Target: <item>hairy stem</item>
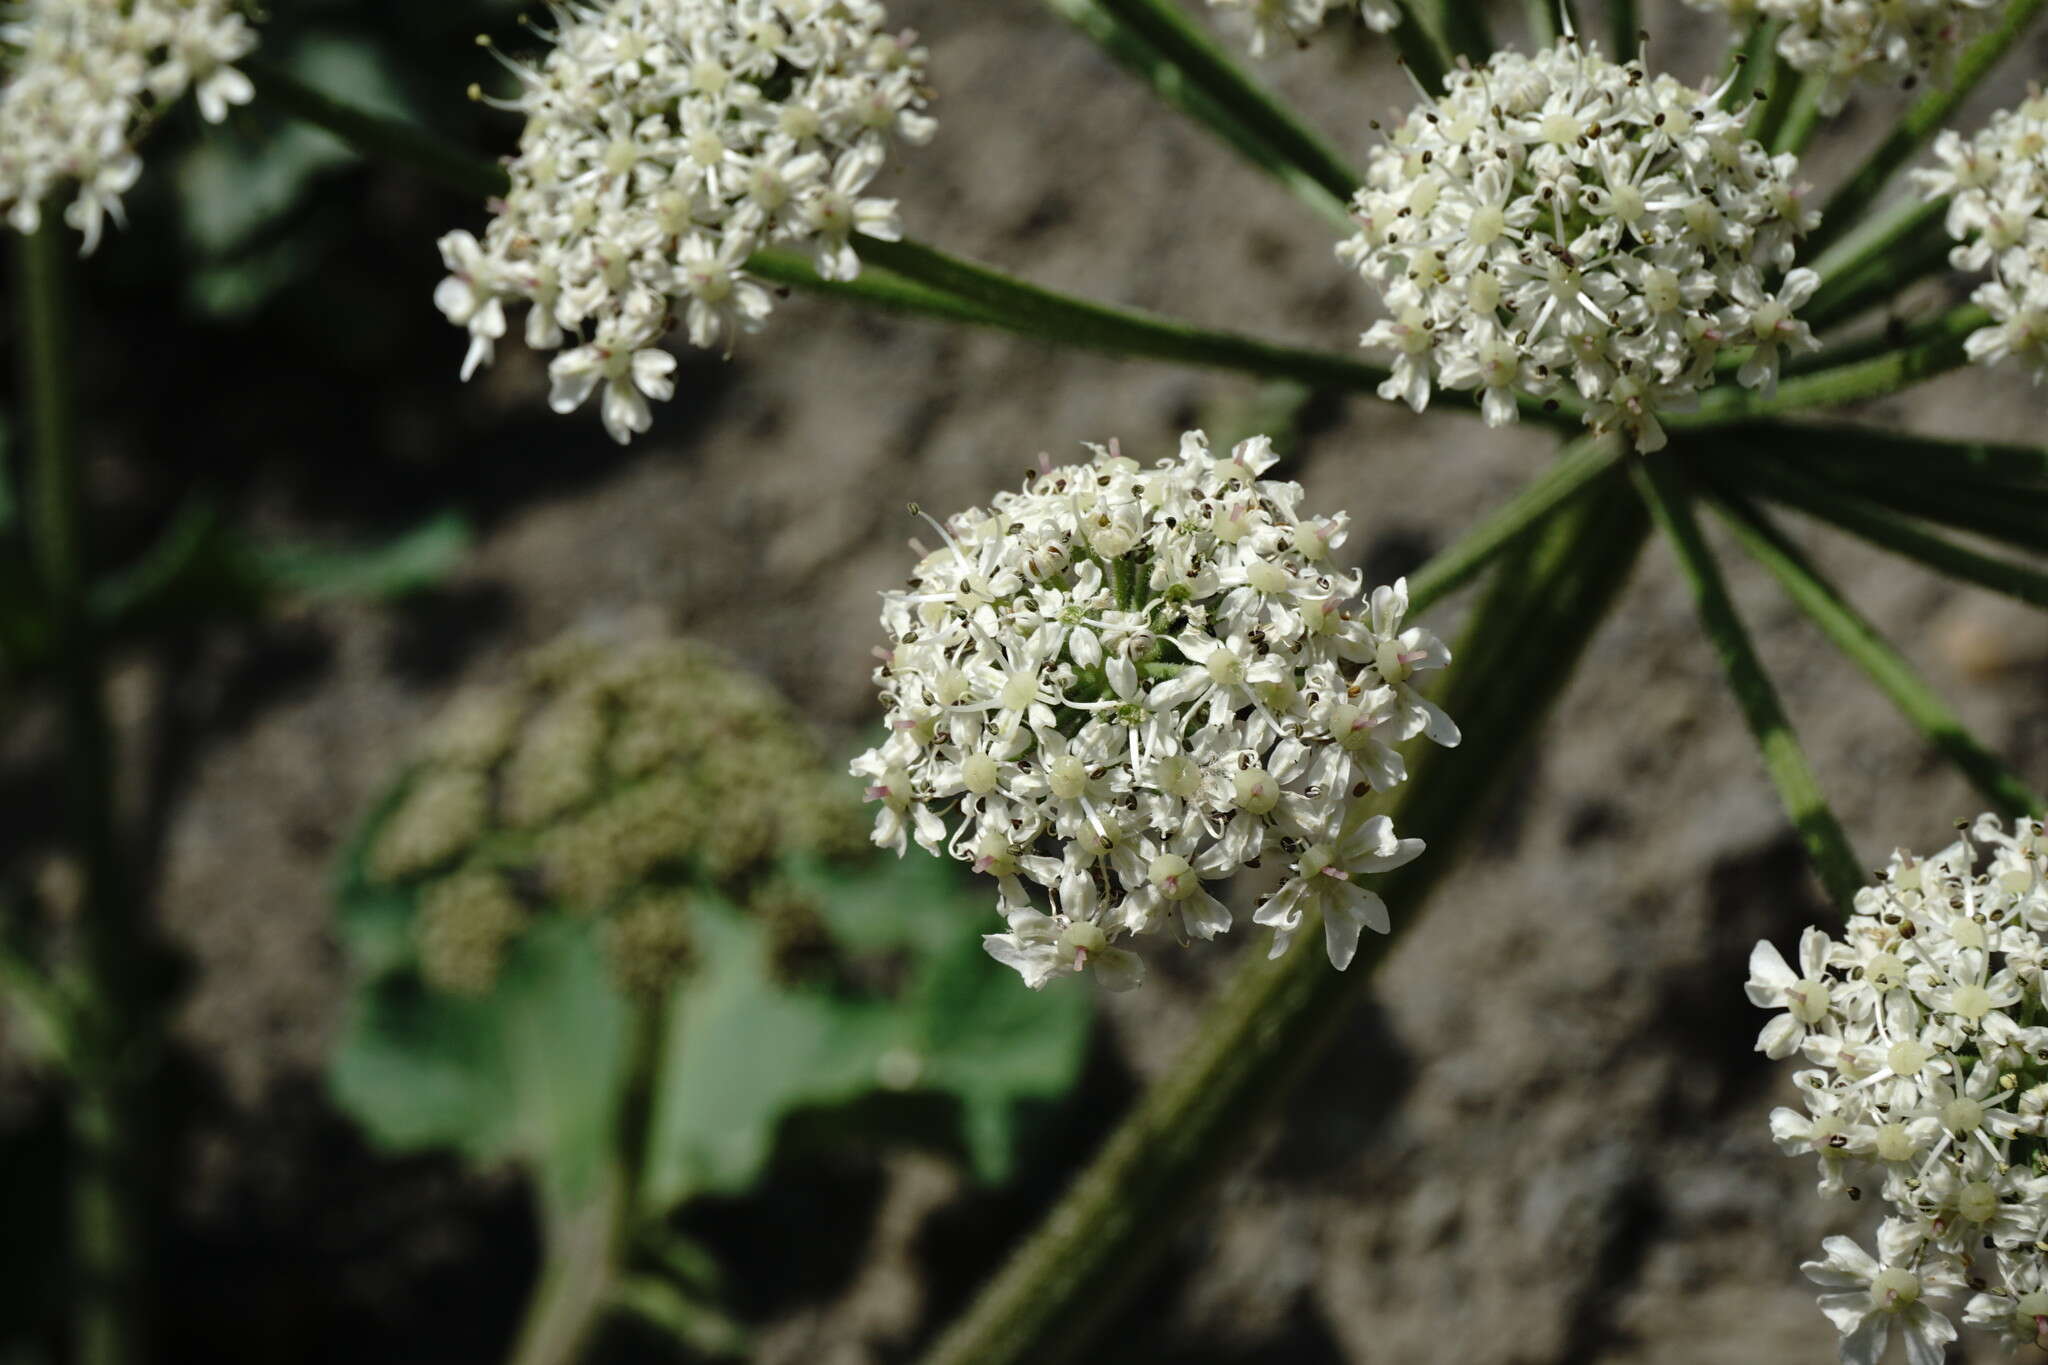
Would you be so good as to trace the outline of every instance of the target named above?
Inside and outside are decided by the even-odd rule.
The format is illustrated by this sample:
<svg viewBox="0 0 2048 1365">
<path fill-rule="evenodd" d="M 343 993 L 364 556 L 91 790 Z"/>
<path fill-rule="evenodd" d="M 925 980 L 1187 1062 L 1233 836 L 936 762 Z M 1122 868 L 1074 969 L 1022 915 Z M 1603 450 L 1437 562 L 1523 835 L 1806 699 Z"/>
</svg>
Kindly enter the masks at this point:
<svg viewBox="0 0 2048 1365">
<path fill-rule="evenodd" d="M 924 1365 L 1046 1365 L 1084 1357 L 1091 1336 L 1145 1277 L 1170 1238 L 1178 1216 L 1202 1205 L 1207 1187 L 1330 1039 L 1363 988 L 1362 977 L 1386 957 L 1391 937 L 1368 939 L 1348 975 L 1329 968 L 1320 936 L 1310 932 L 1280 959 L 1249 962 L 1207 1014 L 1202 1032 L 1171 1071 L 1147 1092 L 1035 1233 L 926 1357 Z M 1418 920 L 1426 894 L 1455 863 L 1455 846 L 1471 831 L 1485 791 L 1506 771 L 1570 676 L 1582 649 L 1620 591 L 1643 538 L 1644 520 L 1626 485 L 1609 476 L 1598 488 L 1522 538 L 1476 613 L 1443 698 L 1465 730 L 1461 748 L 1426 754 L 1393 809 L 1402 830 L 1429 840 L 1430 854 L 1379 881 L 1395 912 L 1396 933 Z"/>
<path fill-rule="evenodd" d="M 58 214 L 46 210 L 40 229 L 17 240 L 17 309 L 32 448 L 26 522 L 30 548 L 51 626 L 63 719 L 63 799 L 68 842 L 83 879 L 79 959 L 72 968 L 70 1299 L 75 1358 L 83 1365 L 129 1365 L 143 1358 L 149 1230 L 139 1163 L 150 1149 L 146 1097 L 157 1045 L 147 1032 L 150 1019 L 142 931 L 126 882 L 117 844 L 111 732 L 105 709 L 103 667 L 89 604 L 89 546 L 82 472 L 76 449 L 66 271 L 68 248 Z"/>
</svg>

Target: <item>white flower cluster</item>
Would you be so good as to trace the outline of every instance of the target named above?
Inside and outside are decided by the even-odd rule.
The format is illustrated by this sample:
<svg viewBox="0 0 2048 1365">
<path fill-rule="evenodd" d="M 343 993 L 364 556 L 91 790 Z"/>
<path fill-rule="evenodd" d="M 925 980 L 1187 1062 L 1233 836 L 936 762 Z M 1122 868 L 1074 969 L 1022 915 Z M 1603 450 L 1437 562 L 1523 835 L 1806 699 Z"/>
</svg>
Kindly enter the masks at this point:
<svg viewBox="0 0 2048 1365">
<path fill-rule="evenodd" d="M 1665 444 L 1656 413 L 1691 406 L 1724 348 L 1750 347 L 1739 382 L 1771 391 L 1785 351 L 1817 345 L 1794 311 L 1818 285 L 1812 270 L 1795 269 L 1771 286 L 1819 215 L 1802 202 L 1795 157 L 1771 155 L 1743 135 L 1744 113 L 1719 109 L 1718 97 L 1563 40 L 1532 58 L 1508 51 L 1449 76 L 1444 97 L 1418 107 L 1373 154 L 1352 208 L 1361 230 L 1338 251 L 1383 292 L 1389 315 L 1365 333 L 1361 344 L 1393 348 L 1393 375 L 1379 393 L 1422 411 L 1433 389 L 1479 390 L 1489 426 L 1516 421 L 1516 391 L 1548 395 L 1568 380 L 1588 405 L 1587 420 L 1595 429 L 1622 429 L 1646 452 Z"/>
<path fill-rule="evenodd" d="M 936 126 L 923 113 L 925 52 L 910 35 L 884 32 L 885 12 L 877 0 L 613 0 L 555 5 L 560 21 L 538 70 L 510 62 L 521 88 L 509 105 L 527 116 L 518 154 L 508 164 L 511 182 L 480 242 L 466 230 L 449 233 L 438 243 L 450 274 L 436 290 L 436 304 L 472 338 L 461 372 L 467 380 L 506 331 L 506 305 L 526 304 L 525 340 L 536 350 L 552 350 L 550 405 L 558 412 L 574 411 L 601 385 L 605 429 L 622 444 L 652 424 L 647 400 L 672 397 L 675 361 L 659 344 L 678 319 L 695 347 L 730 346 L 737 332 L 757 330 L 771 309 L 771 293 L 742 269 L 755 249 L 777 241 L 807 244 L 825 278 L 851 279 L 860 269 L 850 236 L 897 237 L 895 201 L 864 196 L 892 136 L 923 143 Z"/>
<path fill-rule="evenodd" d="M 1823 73 L 1827 79 L 1819 107 L 1824 114 L 1837 113 L 1856 83 L 1898 82 L 1909 89 L 1923 78 L 1945 82 L 1956 54 L 1987 27 L 1999 7 L 1997 0 L 1686 0 L 1694 9 L 1725 13 L 1738 23 L 1760 19 L 1780 23 L 1777 51 L 1798 71 Z"/>
<path fill-rule="evenodd" d="M 1299 485 L 1259 478 L 1276 458 L 1263 436 L 1216 457 L 1201 432 L 1189 432 L 1176 456 L 1149 467 L 1100 446 L 1089 463 L 1045 469 L 982 508 L 952 517 L 903 590 L 884 593 L 883 621 L 891 642 L 875 675 L 888 710 L 889 739 L 852 764 L 881 806 L 873 840 L 902 853 L 908 838 L 995 877 L 1009 932 L 985 936 L 986 948 L 1033 987 L 1091 966 L 1115 989 L 1138 984 L 1144 966 L 1120 941 L 1155 929 L 1207 940 L 1231 928 L 1232 914 L 1204 885 L 1269 859 L 1287 875 L 1252 917 L 1275 930 L 1274 954 L 1318 911 L 1330 959 L 1340 970 L 1352 959 L 1362 928 L 1387 931 L 1387 907 L 1355 878 L 1404 864 L 1422 851 L 1421 840 L 1397 837 L 1387 816 L 1362 817 L 1358 800 L 1406 778 L 1396 744 L 1422 732 L 1441 745 L 1458 742 L 1455 724 L 1416 690 L 1415 675 L 1448 663 L 1448 650 L 1427 630 L 1404 626 L 1406 581 L 1375 589 L 1367 606 L 1349 606 L 1362 581 L 1332 564 L 1348 518 L 1301 516 Z M 1031 887 L 1041 888 L 1051 913 L 1035 907 Z"/>
<path fill-rule="evenodd" d="M 0 51 L 8 67 L 0 93 L 0 204 L 13 228 L 25 234 L 37 230 L 43 209 L 69 186 L 73 194 L 63 220 L 83 235 L 82 251 L 95 250 L 106 218 L 123 222 L 122 196 L 138 181 L 142 163 L 134 147 L 153 120 L 190 89 L 206 121 L 221 123 L 230 107 L 252 99 L 253 85 L 232 64 L 255 49 L 255 34 L 227 0 L 24 0 L 0 5 Z"/>
<path fill-rule="evenodd" d="M 1951 263 L 1962 270 L 1989 270 L 1989 278 L 1972 296 L 1995 320 L 1966 339 L 1970 359 L 1987 365 L 2012 357 L 2033 368 L 2036 383 L 2048 374 L 2048 97 L 2037 91 L 2016 108 L 1995 113 L 1985 128 L 1968 140 L 1949 129 L 1939 134 L 1932 149 L 1942 165 L 1913 171 L 1913 179 L 1931 196 L 1950 196 L 1945 226 L 1960 244 L 1951 253 Z"/>
<path fill-rule="evenodd" d="M 1799 1054 L 1811 1067 L 1795 1074 L 1805 1112 L 1780 1107 L 1771 1115 L 1772 1136 L 1786 1154 L 1818 1156 L 1822 1194 L 1856 1196 L 1873 1184 L 1889 1207 L 1872 1257 L 1848 1237 L 1831 1237 L 1805 1271 L 1823 1289 L 1819 1305 L 1843 1334 L 1842 1358 L 1853 1365 L 1875 1365 L 1896 1325 L 1915 1365 L 1938 1365 L 1957 1330 L 1938 1301 L 1970 1289 L 1962 1320 L 2013 1345 L 2048 1344 L 2048 1045 L 2043 971 L 2048 961 L 2048 840 L 2039 821 L 2021 819 L 2010 833 L 1986 814 L 1959 841 L 1928 859 L 1895 853 L 1881 883 L 1862 889 L 1840 941 L 1813 927 L 1802 935 L 1796 969 L 1767 941 L 1755 946 L 1747 989 L 1752 1004 L 1780 1012 L 1763 1029 L 1757 1047 L 1775 1059 Z"/>
<path fill-rule="evenodd" d="M 1254 57 L 1264 57 L 1271 43 L 1278 41 L 1304 45 L 1322 27 L 1330 10 L 1344 0 L 1209 0 L 1210 8 L 1242 12 L 1249 27 L 1249 50 Z M 1400 8 L 1391 0 L 1360 0 L 1359 9 L 1364 22 L 1376 33 L 1390 32 L 1401 20 Z"/>
</svg>

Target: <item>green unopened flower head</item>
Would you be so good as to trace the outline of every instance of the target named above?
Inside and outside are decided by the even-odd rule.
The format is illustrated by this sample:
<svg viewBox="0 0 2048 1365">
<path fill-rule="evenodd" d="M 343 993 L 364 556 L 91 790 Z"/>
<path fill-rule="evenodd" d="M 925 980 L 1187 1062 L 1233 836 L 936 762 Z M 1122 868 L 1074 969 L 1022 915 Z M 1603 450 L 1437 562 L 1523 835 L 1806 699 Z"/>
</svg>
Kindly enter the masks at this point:
<svg viewBox="0 0 2048 1365">
<path fill-rule="evenodd" d="M 457 696 L 426 738 L 397 799 L 367 848 L 365 866 L 372 881 L 417 892 L 414 934 L 423 976 L 436 987 L 473 995 L 489 991 L 511 946 L 538 914 L 559 913 L 593 920 L 616 982 L 634 995 L 657 995 L 693 964 L 692 895 L 703 892 L 740 906 L 773 905 L 780 937 L 808 939 L 783 927 L 791 896 L 774 892 L 776 864 L 791 854 L 839 855 L 862 844 L 858 799 L 829 768 L 792 707 L 712 648 L 667 638 L 618 644 L 574 635 L 533 653 L 516 685 Z"/>
</svg>

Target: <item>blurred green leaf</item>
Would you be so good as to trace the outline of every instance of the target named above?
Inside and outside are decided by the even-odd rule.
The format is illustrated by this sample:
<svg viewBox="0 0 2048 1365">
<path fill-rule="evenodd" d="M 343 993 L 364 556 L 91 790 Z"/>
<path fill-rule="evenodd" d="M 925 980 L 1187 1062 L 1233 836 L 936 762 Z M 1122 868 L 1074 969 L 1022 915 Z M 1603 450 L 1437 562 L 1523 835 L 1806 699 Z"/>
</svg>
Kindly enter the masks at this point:
<svg viewBox="0 0 2048 1365">
<path fill-rule="evenodd" d="M 763 932 L 733 911 L 703 915 L 699 940 L 707 965 L 672 1007 L 668 1059 L 655 1098 L 642 1195 L 656 1211 L 672 1207 L 693 1193 L 741 1191 L 755 1181 L 770 1157 L 782 1118 L 799 1108 L 835 1105 L 888 1089 L 950 1095 L 960 1104 L 961 1140 L 978 1178 L 994 1182 L 1007 1178 L 1015 1163 L 1021 1123 L 1033 1102 L 1053 1101 L 1070 1087 L 1079 1073 L 1091 1019 L 1090 996 L 1070 981 L 1033 993 L 981 950 L 980 931 L 992 924 L 986 892 L 965 888 L 952 867 L 914 853 L 903 860 L 880 858 L 849 872 L 813 864 L 791 867 L 791 875 L 820 899 L 834 939 L 851 951 L 906 953 L 908 970 L 896 999 L 822 987 L 787 988 L 772 984 Z"/>
<path fill-rule="evenodd" d="M 360 990 L 329 1074 L 335 1098 L 381 1146 L 394 1151 L 452 1148 L 481 1163 L 515 1160 L 530 1168 L 553 1195 L 574 1203 L 596 1193 L 612 1156 L 629 1052 L 629 1007 L 611 986 L 588 925 L 563 918 L 544 918 L 512 946 L 494 991 L 473 1001 L 430 992 L 411 973 L 388 973 Z"/>
<path fill-rule="evenodd" d="M 281 599 L 395 598 L 432 586 L 458 567 L 472 540 L 466 520 L 448 512 L 381 544 L 352 548 L 257 544 L 224 524 L 212 501 L 200 497 L 188 503 L 148 551 L 132 565 L 103 579 L 93 590 L 94 612 L 113 631 L 147 629 L 194 617 L 256 612 Z"/>
<path fill-rule="evenodd" d="M 346 549 L 328 549 L 298 546 L 251 547 L 246 558 L 255 579 L 266 591 L 301 595 L 317 599 L 398 597 L 432 586 L 460 565 L 473 540 L 467 520 L 455 513 L 445 513 L 381 545 Z"/>
<path fill-rule="evenodd" d="M 196 252 L 184 285 L 191 305 L 212 318 L 245 318 L 309 269 L 321 255 L 318 232 L 277 236 L 279 229 L 302 207 L 313 184 L 326 171 L 355 162 L 359 154 L 333 135 L 298 120 L 275 123 L 240 121 L 192 144 L 178 159 L 173 173 L 184 235 Z M 353 106 L 389 117 L 417 120 L 417 114 L 393 80 L 385 57 L 368 40 L 331 34 L 313 34 L 293 45 L 283 65 L 300 77 L 347 99 Z"/>
</svg>

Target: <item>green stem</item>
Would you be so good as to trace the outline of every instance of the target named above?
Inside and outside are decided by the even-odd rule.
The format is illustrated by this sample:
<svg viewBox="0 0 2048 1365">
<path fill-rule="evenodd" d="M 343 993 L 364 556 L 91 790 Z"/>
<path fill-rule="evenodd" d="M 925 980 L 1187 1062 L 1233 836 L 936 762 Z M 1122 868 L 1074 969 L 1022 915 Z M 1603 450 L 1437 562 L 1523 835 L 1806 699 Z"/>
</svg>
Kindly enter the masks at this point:
<svg viewBox="0 0 2048 1365">
<path fill-rule="evenodd" d="M 1897 170 L 1919 151 L 2003 55 L 2020 45 L 2018 40 L 2045 0 L 2009 0 L 1996 26 L 1966 48 L 1957 60 L 1950 82 L 1931 90 L 1912 105 L 1888 137 L 1824 206 L 1821 224 L 1806 242 L 1806 251 L 1818 254 L 1856 223 Z"/>
<path fill-rule="evenodd" d="M 1786 153 L 1801 154 L 1818 126 L 1820 115 L 1820 102 L 1827 85 L 1827 77 L 1821 72 L 1807 72 L 1799 79 L 1788 96 L 1782 97 L 1786 107 L 1782 120 L 1767 144 L 1774 154 Z"/>
<path fill-rule="evenodd" d="M 1179 1215 L 1204 1203 L 1204 1191 L 1330 1040 L 1394 938 L 1369 938 L 1348 974 L 1330 970 L 1319 934 L 1307 933 L 1281 959 L 1249 962 L 1207 1013 L 1202 1031 L 1172 1069 L 1151 1087 L 1035 1233 L 925 1358 L 925 1365 L 1048 1365 L 1084 1357 L 1091 1337 L 1144 1279 L 1169 1244 Z M 1477 611 L 1443 699 L 1465 728 L 1462 746 L 1425 755 L 1394 810 L 1403 830 L 1429 840 L 1429 855 L 1380 880 L 1400 933 L 1420 919 L 1425 896 L 1455 863 L 1455 847 L 1477 825 L 1481 797 L 1512 765 L 1624 583 L 1643 536 L 1643 518 L 1625 486 L 1609 479 L 1601 496 L 1576 503 L 1524 540 Z"/>
<path fill-rule="evenodd" d="M 1776 41 L 1781 26 L 1778 21 L 1767 21 L 1759 17 L 1731 44 L 1722 74 L 1727 86 L 1719 105 L 1725 110 L 1734 110 L 1757 89 L 1766 97 L 1775 84 Z M 1752 113 L 1752 129 L 1755 120 L 1763 117 L 1767 100 L 1761 100 Z"/>
<path fill-rule="evenodd" d="M 146 1097 L 156 1049 L 150 1035 L 143 933 L 126 887 L 117 844 L 111 731 L 105 709 L 103 665 L 89 606 L 87 515 L 74 424 L 75 402 L 66 277 L 68 248 L 58 213 L 46 210 L 39 231 L 17 238 L 17 299 L 32 453 L 26 522 L 30 548 L 51 623 L 63 718 L 64 808 L 68 838 L 83 878 L 71 1100 L 71 1305 L 75 1358 L 83 1365 L 128 1365 L 143 1358 L 149 1232 L 140 1167 L 151 1142 Z"/>
<path fill-rule="evenodd" d="M 1964 365 L 1967 361 L 1964 344 L 1969 335 L 1990 321 L 1983 308 L 1965 304 L 1930 322 L 1916 342 L 1869 358 L 1782 378 L 1773 396 L 1725 383 L 1703 393 L 1696 411 L 1659 415 L 1664 425 L 1673 431 L 1720 427 L 1810 409 L 1832 407 L 1889 395 Z"/>
<path fill-rule="evenodd" d="M 1797 74 L 1774 44 L 1760 48 L 1743 50 L 1743 69 L 1735 84 L 1755 98 L 1745 131 L 1747 136 L 1769 148 L 1778 137 L 1788 115 L 1798 83 Z M 1761 35 L 1752 30 L 1752 38 L 1761 41 L 1774 40 L 1778 30 L 1773 26 Z"/>
<path fill-rule="evenodd" d="M 598 1196 L 571 1204 L 542 1195 L 543 1262 L 508 1359 L 508 1365 L 577 1365 L 608 1308 L 618 1280 L 617 1249 L 625 1216 L 623 1191 L 616 1170 L 606 1170 Z"/>
<path fill-rule="evenodd" d="M 1476 576 L 1529 529 L 1586 489 L 1613 465 L 1622 450 L 1620 442 L 1606 438 L 1584 437 L 1568 446 L 1552 466 L 1431 559 L 1410 580 L 1412 600 L 1421 604 L 1438 600 Z"/>
<path fill-rule="evenodd" d="M 1525 0 L 1526 21 L 1533 50 L 1539 50 L 1553 46 L 1559 37 L 1558 16 L 1558 0 Z"/>
<path fill-rule="evenodd" d="M 1901 712 L 2001 813 L 2042 815 L 2048 809 L 2017 773 L 1975 739 L 1958 716 L 1869 621 L 1854 609 L 1763 511 L 1742 497 L 1725 495 L 1711 503 L 1750 555 L 1772 573 L 1786 592 L 1840 651 L 1861 667 Z"/>
<path fill-rule="evenodd" d="M 1055 293 L 915 242 L 889 242 L 859 235 L 852 240 L 864 263 L 986 311 L 995 326 L 1057 344 L 1130 357 L 1155 359 L 1292 380 L 1310 387 L 1338 391 L 1376 391 L 1389 373 L 1382 367 L 1333 353 L 1277 345 L 1234 333 L 1212 331 L 1137 310 L 1116 308 Z M 865 297 L 869 271 L 849 282 L 823 282 L 795 257 L 782 254 L 756 253 L 748 268 L 785 283 L 851 297 Z M 1572 399 L 1546 399 L 1518 394 L 1517 404 L 1525 418 L 1577 432 L 1582 406 Z M 1479 399 L 1472 393 L 1441 391 L 1439 402 L 1476 409 Z"/>
<path fill-rule="evenodd" d="M 1903 291 L 1908 286 L 1945 267 L 1954 244 L 1945 228 L 1948 199 L 1909 199 L 1867 219 L 1813 262 L 1822 282 L 1799 314 L 1817 333 Z"/>
<path fill-rule="evenodd" d="M 1325 220 L 1336 232 L 1347 235 L 1356 229 L 1347 210 L 1348 193 L 1335 193 L 1295 160 L 1263 138 L 1225 103 L 1098 0 L 1046 0 L 1048 7 L 1074 25 L 1120 65 L 1149 86 L 1165 102 L 1206 127 L 1262 171 L 1274 177 Z"/>
<path fill-rule="evenodd" d="M 1485 63 L 1496 50 L 1484 6 L 1479 0 L 1402 0 L 1406 21 L 1422 23 L 1433 34 L 1451 59 L 1462 58 L 1475 65 Z"/>
<path fill-rule="evenodd" d="M 1610 40 L 1613 58 L 1617 62 L 1626 63 L 1638 54 L 1641 37 L 1641 21 L 1638 0 L 1609 0 L 1607 7 Z"/>
<path fill-rule="evenodd" d="M 1701 625 L 1719 657 L 1728 681 L 1760 750 L 1765 767 L 1830 899 L 1846 913 L 1862 883 L 1861 863 L 1823 795 L 1771 681 L 1758 657 L 1697 523 L 1691 503 L 1692 493 L 1671 458 L 1652 457 L 1635 460 L 1630 471 L 1693 591 Z"/>
<path fill-rule="evenodd" d="M 869 269 L 852 281 L 826 281 L 798 254 L 774 248 L 751 255 L 746 268 L 762 279 L 897 311 L 1007 330 L 1063 346 L 1287 379 L 1330 391 L 1373 392 L 1388 378 L 1388 369 L 1343 355 L 1287 346 L 1058 294 L 918 244 L 858 236 L 853 240 L 863 259 L 887 274 Z M 288 89 L 313 97 L 286 101 L 290 112 L 336 134 L 368 154 L 389 157 L 458 188 L 504 187 L 502 167 L 484 171 L 481 162 L 435 143 L 407 125 L 359 111 L 295 83 L 270 80 L 258 88 L 273 95 Z M 1577 431 L 1581 406 L 1574 401 L 1521 396 L 1517 404 L 1529 419 Z M 1478 406 L 1474 395 L 1445 392 L 1439 401 L 1469 409 Z"/>
<path fill-rule="evenodd" d="M 1172 0 L 1096 0 L 1102 7 L 1117 17 L 1179 67 L 1225 109 L 1337 199 L 1346 203 L 1363 181 L 1328 142 L 1299 119 L 1291 109 L 1252 79 L 1225 51 Z"/>
<path fill-rule="evenodd" d="M 258 94 L 295 118 L 327 130 L 349 146 L 368 155 L 409 166 L 457 190 L 485 199 L 501 195 L 510 187 L 503 165 L 467 152 L 410 123 L 357 108 L 302 81 L 284 68 L 259 57 L 248 57 L 236 64 L 253 81 Z"/>
<path fill-rule="evenodd" d="M 1443 93 L 1450 64 L 1450 55 L 1435 31 L 1417 20 L 1413 14 L 1405 14 L 1402 22 L 1396 26 L 1391 35 L 1402 62 L 1424 92 L 1433 98 Z"/>
<path fill-rule="evenodd" d="M 1866 503 L 1782 468 L 1752 463 L 1745 473 L 1744 483 L 1754 490 L 1858 536 L 1885 551 L 1912 558 L 1948 576 L 1998 592 L 2037 607 L 2048 608 L 2048 572 L 1981 554 L 1924 529 L 1912 518 Z"/>
<path fill-rule="evenodd" d="M 1881 454 L 1883 436 L 1850 454 L 1816 439 L 1816 434 L 1794 426 L 1741 430 L 1717 441 L 1717 458 L 1738 478 L 1758 465 L 1778 463 L 1858 499 L 1917 518 L 1956 528 L 2038 552 L 2048 552 L 2048 483 L 2023 484 L 1982 480 L 1965 474 L 1943 473 L 1943 461 L 1928 459 L 1916 470 L 1885 461 Z"/>
</svg>

